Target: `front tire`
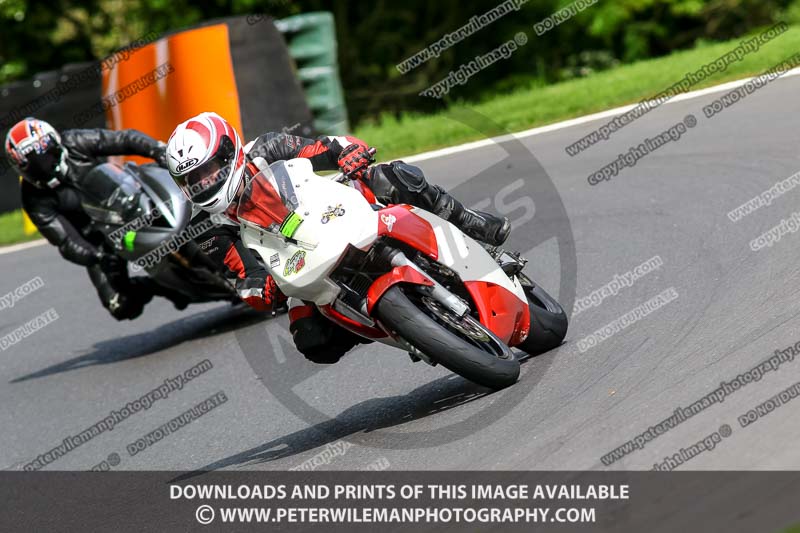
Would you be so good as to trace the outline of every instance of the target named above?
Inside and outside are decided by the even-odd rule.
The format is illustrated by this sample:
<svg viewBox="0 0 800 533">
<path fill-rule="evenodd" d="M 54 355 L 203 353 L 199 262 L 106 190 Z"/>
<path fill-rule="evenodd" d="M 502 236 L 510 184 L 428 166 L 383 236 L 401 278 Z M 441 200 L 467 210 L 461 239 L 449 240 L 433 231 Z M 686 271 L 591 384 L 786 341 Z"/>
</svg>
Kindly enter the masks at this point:
<svg viewBox="0 0 800 533">
<path fill-rule="evenodd" d="M 528 299 L 531 318 L 530 332 L 525 341 L 515 346 L 531 355 L 538 355 L 561 345 L 566 335 L 568 327 L 568 318 L 560 304 L 540 287 L 534 283 L 521 272 L 518 276 Z"/>
<path fill-rule="evenodd" d="M 450 370 L 475 383 L 497 390 L 510 386 L 519 379 L 520 365 L 508 346 L 477 321 L 470 318 L 465 324 L 466 328 L 456 323 L 459 319 L 440 306 L 436 308 L 436 303 L 417 293 L 412 289 L 397 285 L 388 290 L 377 304 L 377 316 L 383 325 L 400 336 L 415 348 Z"/>
</svg>

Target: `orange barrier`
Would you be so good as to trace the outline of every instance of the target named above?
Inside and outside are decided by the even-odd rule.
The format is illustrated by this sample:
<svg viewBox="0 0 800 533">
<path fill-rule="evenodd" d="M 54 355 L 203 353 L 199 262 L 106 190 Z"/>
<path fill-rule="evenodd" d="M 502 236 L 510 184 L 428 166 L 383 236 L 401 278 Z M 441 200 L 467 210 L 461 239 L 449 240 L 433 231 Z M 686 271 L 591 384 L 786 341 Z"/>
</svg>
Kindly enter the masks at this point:
<svg viewBox="0 0 800 533">
<path fill-rule="evenodd" d="M 102 81 L 102 94 L 104 98 L 112 98 L 117 91 L 156 70 L 160 65 L 169 64 L 172 71 L 152 85 L 108 108 L 106 112 L 106 121 L 111 129 L 134 128 L 165 142 L 177 124 L 203 111 L 215 111 L 231 122 L 238 131 L 242 132 L 239 100 L 229 45 L 228 27 L 224 24 L 217 24 L 175 34 L 158 40 L 133 52 L 128 60 L 118 63 L 104 73 Z M 146 162 L 143 158 L 130 157 L 137 162 Z"/>
<path fill-rule="evenodd" d="M 177 124 L 200 112 L 215 111 L 229 120 L 238 130 L 246 142 L 268 131 L 280 131 L 287 127 L 297 135 L 314 136 L 313 120 L 284 39 L 268 16 L 236 16 L 218 20 L 157 38 L 154 33 L 134 42 L 140 48 L 126 48 L 101 62 L 66 65 L 60 69 L 37 74 L 36 79 L 13 82 L 0 87 L 0 139 L 6 134 L 6 128 L 25 116 L 33 116 L 49 122 L 59 130 L 86 128 L 136 129 L 165 142 Z M 0 213 L 17 209 L 21 206 L 17 176 L 7 164 L 0 165 Z M 140 158 L 128 158 L 141 163 L 148 161 Z"/>
</svg>

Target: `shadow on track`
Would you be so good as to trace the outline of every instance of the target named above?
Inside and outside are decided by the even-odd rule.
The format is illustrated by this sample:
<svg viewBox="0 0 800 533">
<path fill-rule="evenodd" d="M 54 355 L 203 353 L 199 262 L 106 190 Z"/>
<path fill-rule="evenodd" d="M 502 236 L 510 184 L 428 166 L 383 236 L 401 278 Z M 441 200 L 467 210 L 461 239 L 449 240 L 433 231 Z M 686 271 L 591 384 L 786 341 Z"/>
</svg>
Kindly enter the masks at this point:
<svg viewBox="0 0 800 533">
<path fill-rule="evenodd" d="M 170 483 L 186 480 L 214 470 L 231 467 L 252 465 L 285 459 L 346 438 L 400 425 L 440 413 L 492 394 L 491 390 L 472 383 L 454 374 L 437 379 L 403 395 L 371 399 L 352 406 L 334 418 L 265 443 L 261 445 L 225 458 L 172 479 Z M 534 358 L 524 353 L 515 352 L 522 363 Z M 359 444 L 358 440 L 350 440 L 354 444 Z"/>
<path fill-rule="evenodd" d="M 123 337 L 115 338 L 95 344 L 91 352 L 14 379 L 9 383 L 16 383 L 95 365 L 108 364 L 145 356 L 165 350 L 190 340 L 214 336 L 268 319 L 270 315 L 252 310 L 245 306 L 228 306 L 209 310 L 164 324 L 156 329 Z"/>
</svg>

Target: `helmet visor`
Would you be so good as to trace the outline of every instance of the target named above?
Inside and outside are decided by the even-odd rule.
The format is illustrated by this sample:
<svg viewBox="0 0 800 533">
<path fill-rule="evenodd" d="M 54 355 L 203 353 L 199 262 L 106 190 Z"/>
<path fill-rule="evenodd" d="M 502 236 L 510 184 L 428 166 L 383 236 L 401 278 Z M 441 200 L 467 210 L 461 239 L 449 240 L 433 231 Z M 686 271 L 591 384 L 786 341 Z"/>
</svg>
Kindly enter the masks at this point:
<svg viewBox="0 0 800 533">
<path fill-rule="evenodd" d="M 173 177 L 175 181 L 193 203 L 203 203 L 212 199 L 224 186 L 236 162 L 236 153 L 234 145 L 231 139 L 226 136 L 221 139 L 220 145 L 215 155 L 209 160 L 185 174 Z"/>
<path fill-rule="evenodd" d="M 23 161 L 19 169 L 24 179 L 28 181 L 41 186 L 46 184 L 57 177 L 57 169 L 62 160 L 63 150 L 62 146 L 53 139 L 49 137 L 45 142 L 39 143 L 45 146 L 39 150 L 32 150 L 25 154 Z"/>
</svg>

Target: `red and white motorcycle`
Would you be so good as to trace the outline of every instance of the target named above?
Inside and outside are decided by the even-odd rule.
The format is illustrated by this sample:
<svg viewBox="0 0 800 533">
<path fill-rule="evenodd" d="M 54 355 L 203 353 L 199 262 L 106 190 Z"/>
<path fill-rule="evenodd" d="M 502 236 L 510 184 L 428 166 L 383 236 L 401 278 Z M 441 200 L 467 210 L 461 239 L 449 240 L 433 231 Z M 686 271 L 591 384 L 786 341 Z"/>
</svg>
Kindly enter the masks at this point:
<svg viewBox="0 0 800 533">
<path fill-rule="evenodd" d="M 259 157 L 254 162 L 260 171 L 249 183 L 240 199 L 238 213 L 244 244 L 258 253 L 270 270 L 279 288 L 287 296 L 315 304 L 322 314 L 340 326 L 359 335 L 404 350 L 416 361 L 422 360 L 431 365 L 440 364 L 471 381 L 497 390 L 517 382 L 521 366 L 509 347 L 515 347 L 534 355 L 559 346 L 567 333 L 567 317 L 560 305 L 522 273 L 526 261 L 517 254 L 481 245 L 448 222 L 427 211 L 407 205 L 380 206 L 371 191 L 360 181 L 352 181 L 340 174 L 332 178 L 315 175 L 307 158 L 267 163 Z"/>
</svg>

